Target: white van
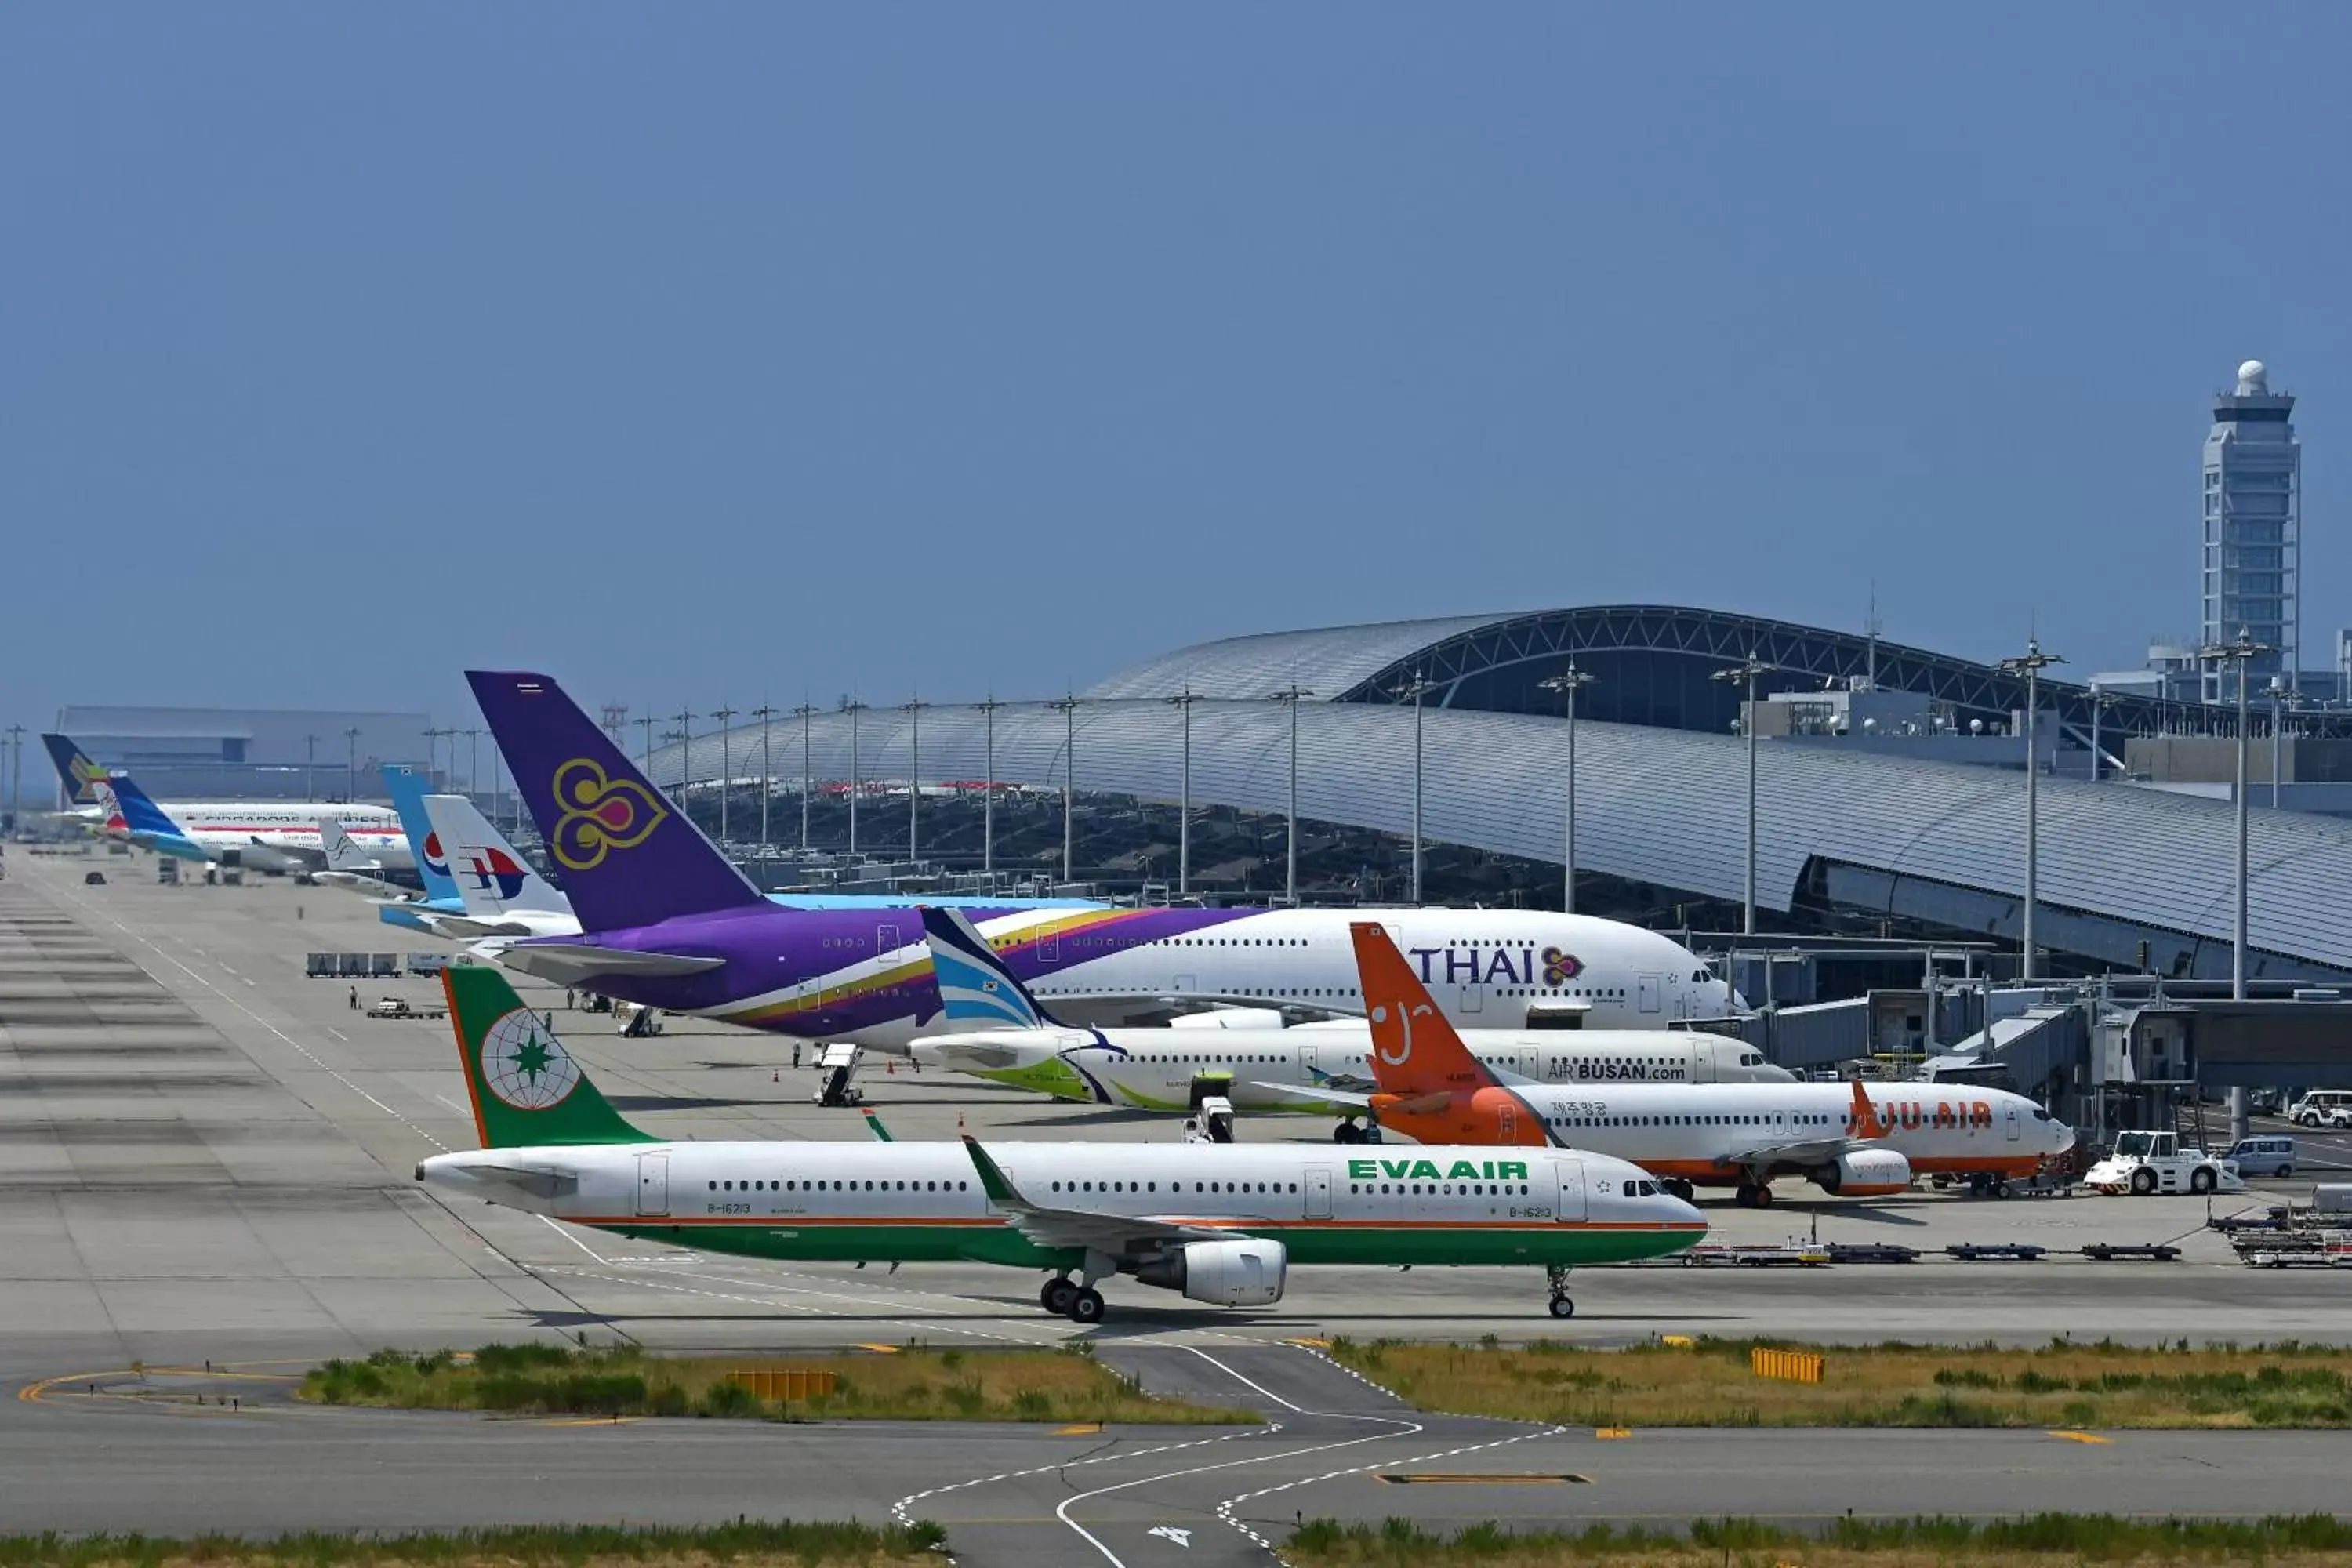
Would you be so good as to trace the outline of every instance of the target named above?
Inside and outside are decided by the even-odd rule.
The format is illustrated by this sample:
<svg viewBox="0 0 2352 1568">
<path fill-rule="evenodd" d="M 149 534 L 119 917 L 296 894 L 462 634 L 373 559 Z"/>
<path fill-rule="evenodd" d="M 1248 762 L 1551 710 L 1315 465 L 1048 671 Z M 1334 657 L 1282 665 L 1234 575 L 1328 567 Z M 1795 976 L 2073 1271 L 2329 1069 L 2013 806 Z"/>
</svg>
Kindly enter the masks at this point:
<svg viewBox="0 0 2352 1568">
<path fill-rule="evenodd" d="M 2225 1157 L 2235 1163 L 2242 1176 L 2286 1178 L 2293 1174 L 2297 1156 L 2297 1144 L 2294 1138 L 2282 1135 L 2257 1135 L 2242 1139 L 2231 1147 Z"/>
<path fill-rule="evenodd" d="M 2289 1109 L 2288 1117 L 2297 1124 L 2308 1128 L 2341 1123 L 2352 1123 L 2352 1090 L 2337 1089 L 2315 1089 L 2307 1092 Z"/>
</svg>

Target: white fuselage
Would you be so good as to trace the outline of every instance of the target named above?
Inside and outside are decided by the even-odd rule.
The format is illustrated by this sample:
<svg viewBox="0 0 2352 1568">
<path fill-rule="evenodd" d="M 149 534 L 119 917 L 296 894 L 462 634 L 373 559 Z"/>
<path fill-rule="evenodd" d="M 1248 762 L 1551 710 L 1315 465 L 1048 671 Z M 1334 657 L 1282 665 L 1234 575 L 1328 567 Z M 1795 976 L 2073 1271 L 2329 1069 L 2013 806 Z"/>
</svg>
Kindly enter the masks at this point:
<svg viewBox="0 0 2352 1568">
<path fill-rule="evenodd" d="M 320 816 L 331 816 L 342 820 L 352 841 L 383 870 L 415 870 L 415 861 L 395 813 L 385 807 L 364 805 L 303 803 L 231 804 L 163 804 L 159 808 L 182 829 L 184 836 L 216 859 L 223 851 L 265 850 L 293 860 L 317 862 L 324 860 L 325 849 L 318 824 Z M 125 836 L 120 816 L 108 818 L 104 827 L 109 836 Z"/>
<path fill-rule="evenodd" d="M 1223 1094 L 1238 1110 L 1354 1114 L 1348 1101 L 1317 1102 L 1310 1096 L 1318 1087 L 1367 1093 L 1375 1088 L 1369 1023 L 1336 1020 L 1289 1027 L 1223 1028 L 996 1029 L 933 1037 L 914 1043 L 917 1061 L 1066 1099 L 1177 1113 L 1191 1109 L 1192 1085 L 1204 1077 L 1231 1080 Z M 1465 1045 L 1485 1064 L 1513 1079 L 1548 1084 L 1578 1084 L 1793 1082 L 1792 1077 L 1738 1039 L 1693 1031 L 1467 1029 L 1460 1032 Z"/>
<path fill-rule="evenodd" d="M 1739 1161 L 1755 1151 L 1855 1137 L 1851 1083 L 1791 1082 L 1784 1084 L 1706 1085 L 1620 1084 L 1578 1090 L 1541 1085 L 1509 1085 L 1555 1143 L 1613 1154 L 1657 1173 L 1704 1182 L 1732 1181 Z M 1888 1133 L 1868 1146 L 1901 1154 L 1913 1171 L 2030 1175 L 2042 1161 L 2073 1146 L 2074 1131 L 2021 1095 L 1981 1087 L 1897 1082 L 1864 1085 L 1864 1090 Z M 1808 1162 L 1785 1162 L 1786 1170 L 1803 1172 Z"/>
<path fill-rule="evenodd" d="M 1285 1009 L 1302 1016 L 1360 1016 L 1364 1011 L 1349 927 L 1371 919 L 1387 928 L 1446 1016 L 1459 1027 L 1662 1030 L 1678 1021 L 1727 1016 L 1738 1008 L 1730 988 L 1679 942 L 1643 928 L 1591 917 L 1532 911 L 1432 909 L 1277 910 L 1236 913 L 1177 910 L 1026 910 L 985 921 L 979 929 L 1046 1008 L 1074 1024 L 1102 1026 L 1164 1022 L 1172 1003 Z M 918 920 L 877 910 L 877 955 L 752 999 L 706 1009 L 719 1016 L 795 1007 L 804 997 L 929 972 L 930 955 Z M 960 1031 L 929 1010 L 835 1036 L 888 1051 L 902 1051 L 917 1037 Z"/>
</svg>

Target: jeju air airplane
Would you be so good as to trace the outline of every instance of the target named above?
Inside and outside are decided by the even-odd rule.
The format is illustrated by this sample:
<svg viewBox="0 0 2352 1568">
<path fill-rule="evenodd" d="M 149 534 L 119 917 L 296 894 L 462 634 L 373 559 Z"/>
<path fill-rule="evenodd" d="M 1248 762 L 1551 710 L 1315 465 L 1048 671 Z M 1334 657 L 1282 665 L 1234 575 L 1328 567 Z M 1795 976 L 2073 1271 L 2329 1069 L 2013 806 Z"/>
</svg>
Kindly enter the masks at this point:
<svg viewBox="0 0 2352 1568">
<path fill-rule="evenodd" d="M 578 937 L 519 938 L 499 952 L 506 965 L 624 1000 L 769 1030 L 902 1051 L 916 1035 L 939 1032 L 940 1005 L 919 921 L 913 908 L 784 910 L 771 905 L 550 678 L 478 671 L 467 676 L 583 926 Z M 1277 1009 L 1291 1019 L 1362 1015 L 1345 911 L 1228 909 L 1039 909 L 983 902 L 964 907 L 1011 970 L 1067 1020 L 1094 1025 L 1154 1024 L 1177 1014 L 1226 1008 Z M 1533 911 L 1404 910 L 1381 915 L 1458 1020 L 1492 1026 L 1663 1028 L 1673 1020 L 1724 1016 L 1736 1000 L 1698 958 L 1669 937 L 1614 921 Z"/>
<path fill-rule="evenodd" d="M 1980 1188 L 2030 1175 L 2073 1145 L 2074 1132 L 2025 1097 L 1992 1089 L 1910 1083 L 1627 1084 L 1556 1087 L 1494 1070 L 1468 1050 L 1379 925 L 1360 921 L 1352 929 L 1371 1024 L 1377 1091 L 1363 1100 L 1382 1128 L 1425 1142 L 1591 1148 L 1633 1162 L 1685 1197 L 1698 1185 L 1732 1186 L 1742 1207 L 1769 1205 L 1774 1177 L 1799 1174 L 1834 1196 L 1871 1196 L 1904 1192 L 1920 1173 L 1963 1176 Z"/>
<path fill-rule="evenodd" d="M 1378 1089 L 1370 1066 L 1370 1026 L 1360 1018 L 1283 1026 L 1276 1020 L 1227 1026 L 1076 1027 L 1062 1021 L 1030 992 L 968 920 L 955 910 L 925 906 L 920 913 L 949 1032 L 918 1039 L 911 1048 L 917 1061 L 1057 1099 L 1181 1114 L 1192 1109 L 1196 1089 L 1224 1095 L 1237 1110 L 1341 1116 L 1335 1142 L 1364 1142 L 1360 1106 L 1323 1097 L 1325 1089 L 1360 1094 Z M 1793 1081 L 1743 1040 L 1693 1031 L 1468 1029 L 1461 1037 L 1482 1063 L 1545 1081 L 1613 1084 L 1622 1082 Z"/>
<path fill-rule="evenodd" d="M 982 1262 L 1051 1273 L 1038 1298 L 1045 1310 L 1091 1325 L 1106 1311 L 1097 1281 L 1119 1275 L 1209 1304 L 1265 1308 L 1281 1300 L 1290 1265 L 1542 1266 L 1556 1318 L 1573 1314 L 1564 1279 L 1572 1266 L 1659 1257 L 1690 1246 L 1706 1233 L 1702 1215 L 1620 1160 L 1565 1150 L 1416 1149 L 1388 1181 L 1372 1165 L 1311 1144 L 1056 1143 L 661 1141 L 625 1121 L 495 968 L 446 970 L 450 1017 L 482 1149 L 424 1159 L 415 1179 L 435 1189 L 630 1237 L 741 1256 L 801 1261 Z"/>
</svg>

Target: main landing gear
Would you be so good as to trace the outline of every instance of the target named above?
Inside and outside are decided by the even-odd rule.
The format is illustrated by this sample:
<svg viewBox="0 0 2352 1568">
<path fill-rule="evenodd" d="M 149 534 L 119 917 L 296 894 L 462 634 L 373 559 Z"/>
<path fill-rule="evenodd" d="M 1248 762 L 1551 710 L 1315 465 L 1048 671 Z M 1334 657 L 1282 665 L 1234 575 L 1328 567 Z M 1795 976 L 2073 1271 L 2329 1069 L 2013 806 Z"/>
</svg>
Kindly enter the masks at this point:
<svg viewBox="0 0 2352 1568">
<path fill-rule="evenodd" d="M 1744 1182 L 1737 1188 L 1735 1195 L 1737 1205 L 1741 1207 L 1759 1208 L 1770 1206 L 1773 1201 L 1772 1192 L 1768 1183 Z"/>
<path fill-rule="evenodd" d="M 1106 1308 L 1104 1298 L 1089 1284 L 1074 1283 L 1065 1275 L 1057 1275 L 1045 1283 L 1040 1295 L 1041 1306 L 1050 1314 L 1065 1317 L 1083 1326 L 1090 1326 L 1102 1321 Z"/>
<path fill-rule="evenodd" d="M 1553 1318 L 1560 1320 L 1570 1319 L 1574 1314 L 1575 1307 L 1566 1289 L 1569 1268 L 1561 1265 L 1550 1265 L 1546 1268 L 1547 1282 L 1549 1289 L 1549 1310 Z"/>
</svg>

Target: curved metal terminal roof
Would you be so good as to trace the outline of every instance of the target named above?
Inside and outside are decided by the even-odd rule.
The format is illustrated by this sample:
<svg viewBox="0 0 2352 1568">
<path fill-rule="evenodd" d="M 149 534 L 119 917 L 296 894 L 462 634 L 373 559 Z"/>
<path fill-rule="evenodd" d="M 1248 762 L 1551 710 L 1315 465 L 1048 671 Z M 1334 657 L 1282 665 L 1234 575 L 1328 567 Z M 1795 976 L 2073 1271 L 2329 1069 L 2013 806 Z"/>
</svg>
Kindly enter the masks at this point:
<svg viewBox="0 0 2352 1568">
<path fill-rule="evenodd" d="M 1439 685 L 1431 705 L 1550 713 L 1554 703 L 1533 685 L 1570 658 L 1605 653 L 1643 655 L 1723 668 L 1753 655 L 1776 668 L 1759 687 L 1761 692 L 1812 687 L 1873 673 L 1879 688 L 1914 692 L 1978 715 L 2004 718 L 2025 708 L 2024 681 L 1991 665 L 1861 635 L 1734 613 L 1682 606 L 1637 605 L 1588 606 L 1369 624 L 1241 637 L 1196 645 L 1133 666 L 1090 689 L 1086 695 L 1103 699 L 1160 698 L 1187 690 L 1213 697 L 1261 698 L 1295 681 L 1327 700 L 1388 703 L 1416 671 Z M 2203 707 L 2109 691 L 2102 721 L 2114 732 L 2153 732 L 2206 721 Z M 2093 723 L 2094 693 L 2087 685 L 2043 678 L 2041 701 L 2067 723 L 2086 728 Z M 2298 713 L 2297 723 L 2306 733 L 2352 733 L 2352 714 Z"/>
<path fill-rule="evenodd" d="M 2024 790 L 2016 772 L 1912 761 L 1799 742 L 1767 742 L 1759 746 L 1759 904 L 1787 911 L 1810 877 L 1827 880 L 1836 899 L 2013 937 L 2023 885 Z M 2226 803 L 2125 785 L 2049 779 L 2042 784 L 2041 937 L 2046 946 L 2129 962 L 2134 941 L 2148 939 L 2159 971 L 2183 953 L 2197 973 L 2227 972 L 2234 870 L 2231 810 Z M 1734 901 L 1744 893 L 1745 761 L 1744 742 L 1726 735 L 1587 721 L 1579 727 L 1580 865 L 1621 878 Z M 1426 709 L 1424 833 L 1429 839 L 1559 863 L 1567 725 L 1549 717 Z M 2352 824 L 2261 810 L 2252 815 L 2251 944 L 2290 963 L 2256 963 L 2257 975 L 2352 970 Z M 1300 812 L 1304 817 L 1408 835 L 1412 821 L 1412 713 L 1398 705 L 1313 704 L 1298 720 Z M 1279 814 L 1286 801 L 1288 721 L 1282 706 L 1261 700 L 1205 700 L 1192 707 L 1192 802 Z M 1082 700 L 1075 714 L 1077 788 L 1173 803 L 1180 793 L 1180 713 L 1157 700 Z M 998 710 L 993 776 L 1003 782 L 1059 789 L 1066 776 L 1062 713 L 1024 703 Z M 981 712 L 943 704 L 922 714 L 920 774 L 927 782 L 991 777 Z M 904 780 L 912 773 L 907 715 L 870 709 L 859 717 L 857 777 Z M 812 776 L 835 782 L 852 777 L 848 715 L 817 715 L 809 730 Z M 787 718 L 772 731 L 773 776 L 796 783 L 802 768 L 799 725 Z M 740 781 L 760 779 L 758 725 L 730 732 L 726 767 Z M 719 776 L 722 740 L 698 737 L 685 772 L 697 782 Z M 675 785 L 682 763 L 676 746 L 654 753 L 655 778 Z"/>
</svg>

